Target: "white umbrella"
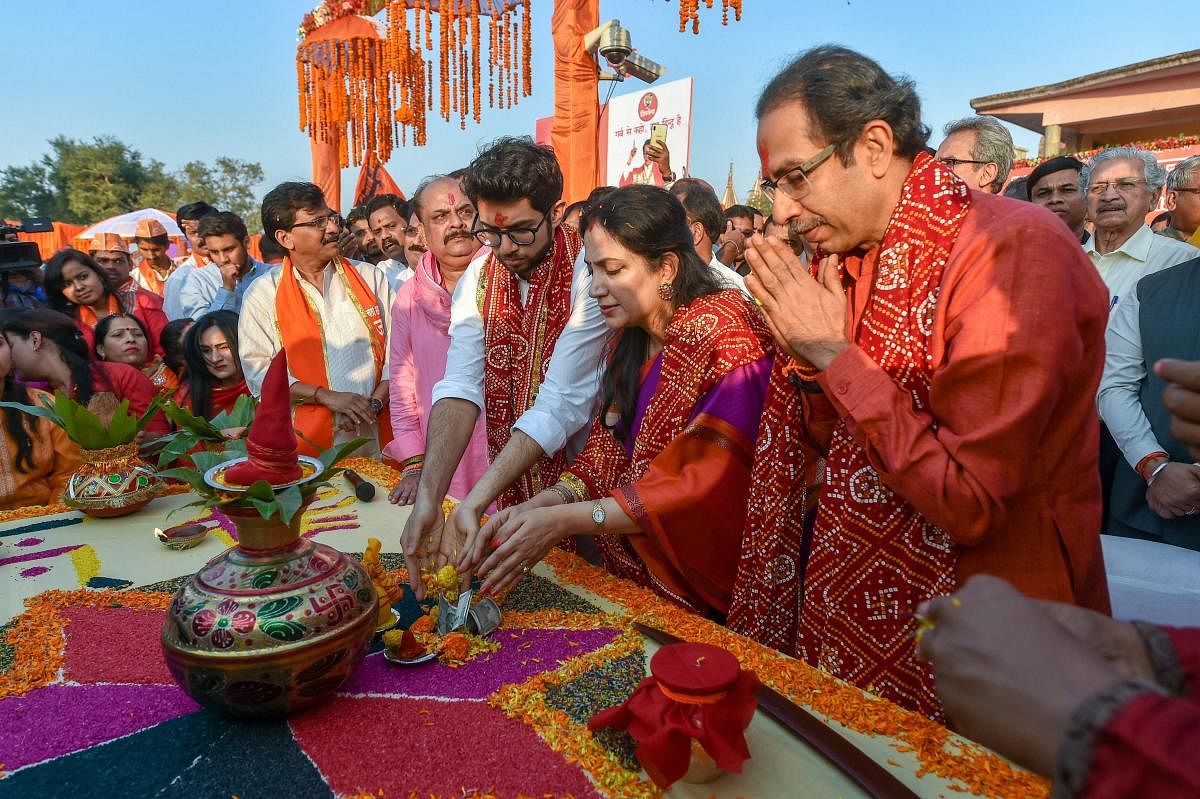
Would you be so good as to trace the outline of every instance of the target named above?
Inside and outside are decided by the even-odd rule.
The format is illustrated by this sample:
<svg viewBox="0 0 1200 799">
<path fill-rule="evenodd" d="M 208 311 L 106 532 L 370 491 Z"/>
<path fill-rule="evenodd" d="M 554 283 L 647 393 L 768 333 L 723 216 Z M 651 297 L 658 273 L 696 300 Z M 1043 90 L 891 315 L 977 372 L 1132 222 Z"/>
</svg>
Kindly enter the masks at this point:
<svg viewBox="0 0 1200 799">
<path fill-rule="evenodd" d="M 169 235 L 177 239 L 183 239 L 183 233 L 172 216 L 162 211 L 151 208 L 147 208 L 123 214 L 106 219 L 91 226 L 78 235 L 76 239 L 90 239 L 101 233 L 114 233 L 122 236 L 129 240 L 133 239 L 138 222 L 144 219 L 155 219 L 161 223 Z"/>
</svg>

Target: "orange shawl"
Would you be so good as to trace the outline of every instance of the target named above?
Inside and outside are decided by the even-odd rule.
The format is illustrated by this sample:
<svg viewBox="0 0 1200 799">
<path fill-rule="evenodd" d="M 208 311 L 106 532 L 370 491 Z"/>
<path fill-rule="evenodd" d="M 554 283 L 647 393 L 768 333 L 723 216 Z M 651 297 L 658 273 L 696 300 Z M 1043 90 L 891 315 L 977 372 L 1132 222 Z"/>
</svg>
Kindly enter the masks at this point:
<svg viewBox="0 0 1200 799">
<path fill-rule="evenodd" d="M 89 306 L 79 305 L 78 310 L 80 324 L 90 329 L 94 329 L 99 319 L 94 311 Z M 106 316 L 124 312 L 117 298 L 113 293 L 108 294 L 108 312 Z"/>
<path fill-rule="evenodd" d="M 277 324 L 283 348 L 286 352 L 291 373 L 298 381 L 329 390 L 330 381 L 327 369 L 322 319 L 302 288 L 290 258 L 285 258 L 276 297 Z M 377 380 L 381 379 L 386 358 L 386 331 L 380 311 L 378 298 L 346 258 L 340 256 L 333 261 L 336 279 L 340 279 L 369 332 Z M 332 445 L 334 437 L 334 418 L 331 410 L 315 403 L 305 403 L 295 409 L 294 425 L 299 434 L 299 449 L 302 454 L 315 456 Z"/>
<path fill-rule="evenodd" d="M 143 281 L 142 285 L 145 289 L 150 291 L 161 297 L 164 295 L 166 279 L 160 277 L 154 268 L 148 262 L 143 261 L 138 264 L 138 269 Z"/>
</svg>

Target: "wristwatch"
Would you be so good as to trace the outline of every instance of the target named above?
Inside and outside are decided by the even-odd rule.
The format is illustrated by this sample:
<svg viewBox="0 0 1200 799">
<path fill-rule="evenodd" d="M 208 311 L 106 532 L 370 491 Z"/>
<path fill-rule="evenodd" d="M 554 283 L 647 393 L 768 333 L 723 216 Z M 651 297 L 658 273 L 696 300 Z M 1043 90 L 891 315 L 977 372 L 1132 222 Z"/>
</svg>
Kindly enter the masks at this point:
<svg viewBox="0 0 1200 799">
<path fill-rule="evenodd" d="M 372 397 L 368 399 L 370 407 L 375 416 L 379 416 L 384 408 L 383 402 L 376 398 Z"/>
<path fill-rule="evenodd" d="M 596 526 L 597 530 L 603 531 L 606 518 L 606 514 L 602 503 L 599 499 L 593 502 L 591 513 L 592 519 Z"/>
</svg>

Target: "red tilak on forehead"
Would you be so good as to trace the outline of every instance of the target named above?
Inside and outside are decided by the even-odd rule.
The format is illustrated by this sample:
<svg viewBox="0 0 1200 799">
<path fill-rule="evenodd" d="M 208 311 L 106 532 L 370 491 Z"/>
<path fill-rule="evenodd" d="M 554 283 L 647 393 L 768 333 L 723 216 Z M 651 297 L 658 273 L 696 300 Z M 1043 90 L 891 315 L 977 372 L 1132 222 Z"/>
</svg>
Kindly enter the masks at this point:
<svg viewBox="0 0 1200 799">
<path fill-rule="evenodd" d="M 452 191 L 448 196 L 448 200 L 452 208 L 456 205 L 457 199 L 455 194 Z"/>
<path fill-rule="evenodd" d="M 768 176 L 769 174 L 768 166 L 769 158 L 769 153 L 765 145 L 760 145 L 758 149 L 761 171 L 763 176 Z"/>
<path fill-rule="evenodd" d="M 507 221 L 508 217 L 501 213 L 495 214 L 495 223 L 498 225 L 503 225 Z"/>
</svg>

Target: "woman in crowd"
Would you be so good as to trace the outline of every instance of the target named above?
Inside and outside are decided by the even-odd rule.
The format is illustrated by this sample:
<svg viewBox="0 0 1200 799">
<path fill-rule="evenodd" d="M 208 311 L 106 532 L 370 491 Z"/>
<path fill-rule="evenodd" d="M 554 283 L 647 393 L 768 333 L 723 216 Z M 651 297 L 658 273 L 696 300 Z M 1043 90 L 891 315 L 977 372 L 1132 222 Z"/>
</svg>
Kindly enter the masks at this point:
<svg viewBox="0 0 1200 799">
<path fill-rule="evenodd" d="M 139 288 L 134 291 L 131 307 L 126 307 L 97 263 L 87 253 L 68 248 L 59 251 L 46 263 L 45 290 L 48 307 L 67 315 L 78 323 L 90 350 L 94 342 L 94 329 L 98 321 L 108 316 L 119 313 L 133 314 L 141 321 L 148 337 L 153 354 L 161 355 L 160 336 L 168 321 L 163 311 L 161 298 L 148 291 Z"/>
<path fill-rule="evenodd" d="M 459 567 L 484 575 L 484 591 L 504 591 L 566 535 L 595 534 L 607 568 L 616 575 L 633 580 L 686 607 L 719 620 L 727 614 L 734 585 L 744 523 L 752 453 L 774 351 L 769 330 L 756 309 L 736 290 L 722 290 L 710 268 L 696 255 L 684 209 L 676 198 L 653 186 L 631 186 L 617 190 L 587 211 L 583 219 L 587 263 L 592 276 L 591 292 L 615 335 L 602 385 L 603 412 L 593 426 L 585 448 L 557 484 L 523 504 L 498 512 L 466 546 Z"/>
<path fill-rule="evenodd" d="M 226 309 L 203 314 L 187 331 L 183 340 L 183 352 L 187 368 L 187 377 L 174 398 L 181 405 L 190 408 L 195 415 L 210 419 L 222 412 L 231 411 L 238 397 L 249 394 L 238 354 L 238 314 Z"/>
<path fill-rule="evenodd" d="M 194 320 L 187 318 L 181 318 L 169 322 L 160 335 L 159 343 L 163 353 L 163 362 L 183 381 L 186 377 L 187 368 L 183 350 L 183 338 L 189 328 L 194 324 Z"/>
<path fill-rule="evenodd" d="M 141 321 L 133 315 L 121 312 L 106 316 L 97 323 L 94 331 L 95 341 L 93 349 L 97 360 L 102 361 L 124 363 L 140 370 L 152 383 L 157 393 L 167 395 L 173 394 L 180 382 L 176 373 L 165 364 L 161 356 L 151 355 L 148 334 Z"/>
<path fill-rule="evenodd" d="M 25 506 L 51 504 L 58 500 L 70 476 L 80 463 L 80 449 L 70 441 L 63 430 L 46 419 L 30 416 L 15 408 L 3 408 L 4 447 L 0 449 L 0 509 L 7 510 Z M 3 380 L 3 401 L 34 405 L 53 400 L 45 392 L 29 388 L 14 379 L 11 352 L 6 338 L 0 335 L 0 374 Z"/>
<path fill-rule="evenodd" d="M 0 328 L 11 351 L 12 364 L 24 380 L 31 381 L 46 381 L 51 392 L 60 391 L 86 406 L 97 393 L 110 392 L 118 401 L 129 399 L 131 413 L 142 415 L 154 399 L 156 392 L 150 380 L 137 369 L 123 363 L 89 360 L 89 352 L 82 330 L 74 321 L 61 313 L 46 309 L 17 311 L 0 321 Z M 147 423 L 146 432 L 153 435 L 169 432 L 167 422 L 163 414 L 157 414 Z"/>
</svg>

